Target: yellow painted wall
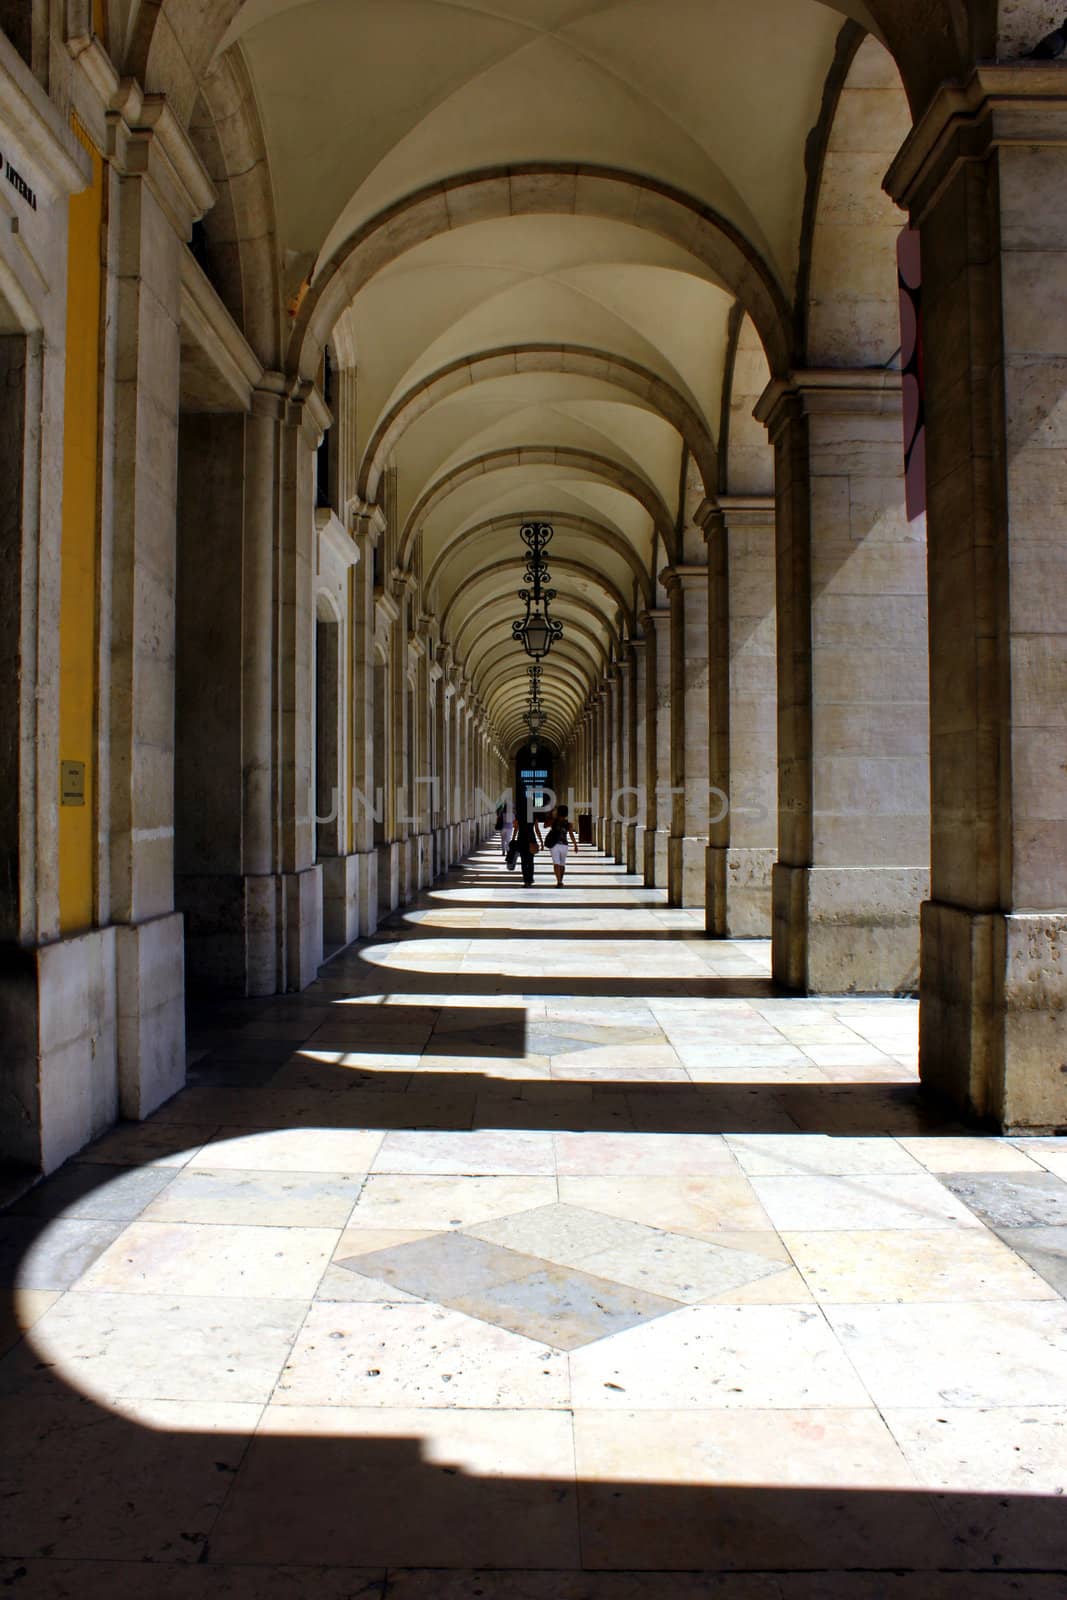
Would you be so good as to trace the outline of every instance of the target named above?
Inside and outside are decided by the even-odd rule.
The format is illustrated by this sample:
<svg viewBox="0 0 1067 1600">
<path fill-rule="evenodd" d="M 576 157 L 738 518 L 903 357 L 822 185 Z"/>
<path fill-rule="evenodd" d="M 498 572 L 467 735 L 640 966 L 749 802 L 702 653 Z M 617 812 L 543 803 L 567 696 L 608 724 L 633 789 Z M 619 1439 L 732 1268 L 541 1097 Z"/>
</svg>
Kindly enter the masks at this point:
<svg viewBox="0 0 1067 1600">
<path fill-rule="evenodd" d="M 97 684 L 97 602 L 100 421 L 100 349 L 102 302 L 102 236 L 105 200 L 103 160 L 76 119 L 73 129 L 92 157 L 93 177 L 91 187 L 70 199 L 60 629 L 60 760 L 86 763 L 85 805 L 59 805 L 60 929 L 66 934 L 90 928 L 94 919 L 95 842 L 95 743 Z M 55 774 L 58 795 L 61 774 Z"/>
</svg>

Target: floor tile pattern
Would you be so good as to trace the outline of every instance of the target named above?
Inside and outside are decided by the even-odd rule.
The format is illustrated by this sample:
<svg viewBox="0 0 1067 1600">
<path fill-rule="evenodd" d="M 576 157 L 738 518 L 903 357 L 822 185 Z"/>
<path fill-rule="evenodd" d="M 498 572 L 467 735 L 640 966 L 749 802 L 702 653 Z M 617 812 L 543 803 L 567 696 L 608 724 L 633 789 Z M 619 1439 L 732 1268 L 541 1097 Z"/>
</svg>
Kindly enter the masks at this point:
<svg viewBox="0 0 1067 1600">
<path fill-rule="evenodd" d="M 38 1600 L 305 1600 L 880 1600 L 1065 1600 L 1067 1587 L 1067 1139 L 989 1139 L 947 1119 L 917 1088 L 915 1003 L 900 999 L 806 999 L 774 990 L 766 942 L 707 940 L 698 913 L 675 909 L 594 850 L 572 857 L 565 888 L 517 886 L 488 846 L 367 939 L 332 960 L 305 994 L 191 1009 L 189 1086 L 145 1124 L 120 1126 L 0 1215 L 0 1275 L 9 1287 L 0 1356 L 0 1430 L 19 1445 L 0 1462 L 0 1585 Z"/>
</svg>

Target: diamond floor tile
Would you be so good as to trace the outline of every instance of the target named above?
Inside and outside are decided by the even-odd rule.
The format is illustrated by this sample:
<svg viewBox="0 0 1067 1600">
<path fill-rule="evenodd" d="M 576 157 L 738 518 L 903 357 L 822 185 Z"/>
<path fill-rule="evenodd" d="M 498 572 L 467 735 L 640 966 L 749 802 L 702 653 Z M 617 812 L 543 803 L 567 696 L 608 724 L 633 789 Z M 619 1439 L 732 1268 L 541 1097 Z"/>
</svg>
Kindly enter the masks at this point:
<svg viewBox="0 0 1067 1600">
<path fill-rule="evenodd" d="M 568 1205 L 556 1203 L 463 1230 L 451 1230 L 379 1250 L 340 1258 L 336 1263 L 360 1279 L 376 1281 L 561 1350 L 575 1349 L 666 1313 L 784 1270 L 787 1264 L 741 1249 L 713 1244 Z"/>
<path fill-rule="evenodd" d="M 682 1308 L 679 1302 L 604 1280 L 574 1269 L 548 1266 L 541 1272 L 450 1302 L 453 1308 L 559 1350 L 573 1350 Z"/>
</svg>

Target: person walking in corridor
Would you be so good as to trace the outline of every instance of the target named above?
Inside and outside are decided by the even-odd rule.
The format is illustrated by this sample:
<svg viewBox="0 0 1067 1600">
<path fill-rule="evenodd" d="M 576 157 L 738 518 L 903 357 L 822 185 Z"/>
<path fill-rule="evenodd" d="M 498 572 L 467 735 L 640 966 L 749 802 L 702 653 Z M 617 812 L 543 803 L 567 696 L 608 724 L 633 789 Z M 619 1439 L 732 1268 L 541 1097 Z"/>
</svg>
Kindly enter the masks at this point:
<svg viewBox="0 0 1067 1600">
<path fill-rule="evenodd" d="M 558 805 L 549 817 L 549 827 L 545 837 L 545 846 L 550 850 L 557 886 L 563 886 L 568 850 L 568 838 L 577 852 L 578 846 L 578 839 L 569 817 L 569 808 L 565 805 Z"/>
<path fill-rule="evenodd" d="M 532 886 L 534 878 L 534 856 L 542 846 L 542 838 L 537 821 L 528 806 L 524 805 L 516 813 L 513 825 L 513 840 L 518 848 L 524 886 Z"/>
<path fill-rule="evenodd" d="M 507 856 L 513 830 L 507 802 L 503 801 L 496 807 L 495 824 L 495 829 L 500 839 L 502 855 Z"/>
</svg>

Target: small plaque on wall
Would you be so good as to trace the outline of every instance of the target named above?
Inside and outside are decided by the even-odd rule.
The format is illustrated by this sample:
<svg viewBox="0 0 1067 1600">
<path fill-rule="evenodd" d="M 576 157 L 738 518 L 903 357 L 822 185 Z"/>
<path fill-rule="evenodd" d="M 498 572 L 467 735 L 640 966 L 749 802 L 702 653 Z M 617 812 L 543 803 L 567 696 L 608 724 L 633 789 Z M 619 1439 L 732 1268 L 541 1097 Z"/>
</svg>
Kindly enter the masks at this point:
<svg viewBox="0 0 1067 1600">
<path fill-rule="evenodd" d="M 72 805 L 81 806 L 85 805 L 85 780 L 86 764 L 80 761 L 61 761 L 61 804 L 65 806 Z"/>
</svg>

